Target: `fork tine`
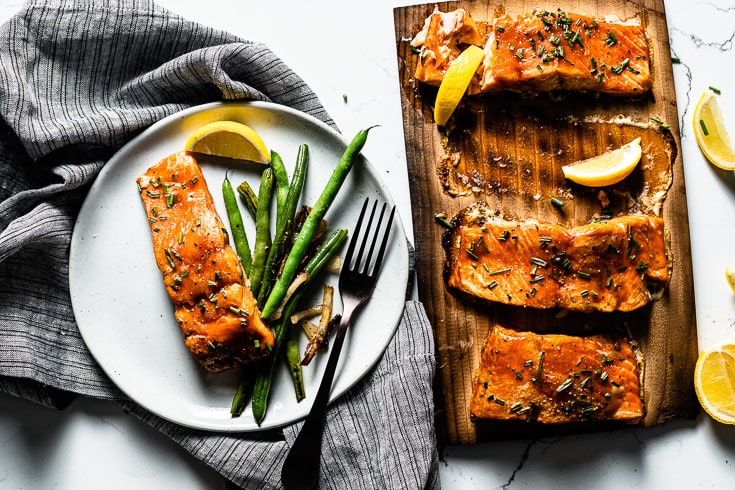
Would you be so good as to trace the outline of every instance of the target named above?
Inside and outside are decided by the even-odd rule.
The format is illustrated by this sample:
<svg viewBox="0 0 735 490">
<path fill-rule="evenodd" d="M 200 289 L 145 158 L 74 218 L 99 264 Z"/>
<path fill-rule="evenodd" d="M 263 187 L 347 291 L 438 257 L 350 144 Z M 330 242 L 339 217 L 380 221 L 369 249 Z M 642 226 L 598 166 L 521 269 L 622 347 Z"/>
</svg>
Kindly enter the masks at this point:
<svg viewBox="0 0 735 490">
<path fill-rule="evenodd" d="M 371 261 L 375 247 L 380 231 L 380 227 L 385 211 L 385 203 L 382 208 L 376 224 L 374 228 L 375 230 L 367 257 L 364 260 L 364 267 L 360 272 L 368 275 L 371 264 Z M 367 240 L 373 228 L 372 223 L 378 203 L 376 199 L 373 209 L 370 221 L 366 229 L 364 242 Z M 361 259 L 363 250 L 361 248 Z"/>
<path fill-rule="evenodd" d="M 381 245 L 373 269 L 373 275 L 377 273 L 380 269 L 389 238 L 393 220 L 395 212 L 395 204 L 391 209 L 390 215 L 386 227 L 385 227 Z M 375 236 L 376 240 L 380 230 L 378 225 L 378 227 Z M 383 207 L 383 212 L 385 210 L 387 203 Z M 381 222 L 382 220 L 383 213 L 381 213 Z M 372 256 L 372 249 L 371 254 Z"/>
<path fill-rule="evenodd" d="M 351 264 L 353 257 L 355 247 L 358 240 L 358 235 L 367 207 L 369 200 L 366 200 L 361 210 L 357 223 L 356 223 L 354 235 L 351 239 L 345 257 L 344 262 L 348 269 L 351 268 Z"/>
<path fill-rule="evenodd" d="M 358 234 L 363 230 L 363 237 L 354 267 L 353 269 L 360 273 L 364 273 L 364 270 L 360 267 L 363 262 L 365 248 L 369 237 L 378 202 L 377 199 L 373 205 L 368 222 L 366 227 L 362 230 L 359 222 L 355 229 L 356 239 Z M 369 267 L 369 258 L 365 263 L 365 267 Z M 370 199 L 366 199 L 366 205 L 369 200 Z M 371 251 L 373 246 L 371 245 Z"/>
</svg>

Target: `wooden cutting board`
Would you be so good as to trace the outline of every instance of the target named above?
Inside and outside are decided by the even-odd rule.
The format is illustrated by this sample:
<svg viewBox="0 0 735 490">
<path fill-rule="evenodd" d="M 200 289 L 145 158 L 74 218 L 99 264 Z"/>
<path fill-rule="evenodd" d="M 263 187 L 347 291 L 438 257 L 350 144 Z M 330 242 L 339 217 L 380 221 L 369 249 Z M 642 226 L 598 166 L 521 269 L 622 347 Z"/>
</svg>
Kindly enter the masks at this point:
<svg viewBox="0 0 735 490">
<path fill-rule="evenodd" d="M 602 330 L 612 325 L 626 325 L 644 357 L 643 396 L 646 412 L 641 424 L 648 427 L 674 417 L 694 418 L 699 409 L 693 389 L 693 371 L 697 353 L 696 330 L 688 219 L 671 57 L 663 1 L 561 1 L 551 4 L 510 0 L 502 3 L 463 1 L 437 4 L 442 12 L 464 7 L 476 21 L 489 21 L 499 11 L 518 15 L 534 10 L 557 10 L 600 17 L 613 14 L 623 19 L 640 16 L 651 41 L 654 88 L 650 94 L 634 99 L 574 93 L 534 94 L 507 93 L 466 97 L 454 115 L 455 127 L 447 132 L 433 124 L 433 104 L 437 90 L 412 79 L 419 55 L 410 47 L 410 39 L 418 32 L 437 3 L 396 8 L 394 14 L 397 55 L 417 257 L 419 297 L 425 305 L 435 333 L 437 368 L 435 396 L 439 439 L 447 443 L 463 443 L 598 430 L 610 426 L 578 424 L 552 428 L 535 425 L 482 424 L 471 421 L 468 410 L 473 377 L 485 339 L 493 323 L 521 329 L 543 326 L 546 331 L 564 331 L 573 326 L 591 325 Z M 568 315 L 560 319 L 557 312 L 501 306 L 468 304 L 447 291 L 442 278 L 444 255 L 441 243 L 444 228 L 438 225 L 434 213 L 445 213 L 450 219 L 466 206 L 483 199 L 508 216 L 573 226 L 587 223 L 608 206 L 616 215 L 635 212 L 662 215 L 671 234 L 671 251 L 674 260 L 670 286 L 661 300 L 630 314 Z M 564 180 L 560 166 L 621 146 L 640 135 L 645 154 L 637 170 L 622 183 L 606 189 L 586 189 Z M 552 196 L 564 201 L 562 209 L 549 203 Z"/>
</svg>

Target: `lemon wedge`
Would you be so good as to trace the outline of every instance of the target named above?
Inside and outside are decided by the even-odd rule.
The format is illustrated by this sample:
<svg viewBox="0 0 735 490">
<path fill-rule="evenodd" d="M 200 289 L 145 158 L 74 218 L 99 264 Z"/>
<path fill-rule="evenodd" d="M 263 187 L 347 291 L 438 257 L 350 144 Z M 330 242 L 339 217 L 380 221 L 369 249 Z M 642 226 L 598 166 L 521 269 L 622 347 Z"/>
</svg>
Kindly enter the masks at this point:
<svg viewBox="0 0 735 490">
<path fill-rule="evenodd" d="M 615 149 L 594 157 L 561 167 L 565 178 L 582 185 L 593 187 L 601 187 L 615 184 L 626 178 L 636 167 L 642 157 L 641 138 L 639 137 L 629 143 Z"/>
<path fill-rule="evenodd" d="M 695 108 L 693 118 L 693 127 L 696 140 L 705 157 L 714 165 L 725 170 L 735 170 L 735 152 L 728 135 L 716 95 L 709 91 L 705 91 L 700 98 Z"/>
<path fill-rule="evenodd" d="M 735 268 L 731 267 L 726 267 L 725 272 L 726 279 L 733 293 L 735 293 Z"/>
<path fill-rule="evenodd" d="M 438 90 L 434 110 L 434 121 L 440 126 L 444 126 L 447 122 L 464 95 L 471 81 L 483 59 L 484 53 L 480 47 L 471 45 L 460 53 L 457 58 L 453 61 L 447 70 Z"/>
<path fill-rule="evenodd" d="M 202 126 L 192 133 L 185 144 L 185 150 L 218 156 L 250 161 L 265 164 L 270 162 L 270 154 L 263 140 L 257 132 L 247 125 L 236 121 L 215 121 Z"/>
<path fill-rule="evenodd" d="M 735 424 L 735 339 L 712 346 L 700 352 L 695 368 L 694 379 L 695 392 L 704 411 L 719 422 L 727 424 Z"/>
</svg>

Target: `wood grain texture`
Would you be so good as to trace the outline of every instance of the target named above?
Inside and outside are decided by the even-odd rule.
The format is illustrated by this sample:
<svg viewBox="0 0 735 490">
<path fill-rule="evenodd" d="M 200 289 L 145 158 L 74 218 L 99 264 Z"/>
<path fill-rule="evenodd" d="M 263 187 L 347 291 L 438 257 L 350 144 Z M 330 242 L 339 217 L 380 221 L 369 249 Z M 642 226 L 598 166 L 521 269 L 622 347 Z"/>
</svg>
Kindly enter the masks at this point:
<svg viewBox="0 0 735 490">
<path fill-rule="evenodd" d="M 562 1 L 552 4 L 518 1 L 495 3 L 472 1 L 439 3 L 442 12 L 464 6 L 477 21 L 489 21 L 496 13 L 523 14 L 536 8 L 603 17 L 612 14 L 624 19 L 639 15 L 645 24 L 652 51 L 653 90 L 641 98 L 627 99 L 589 94 L 486 94 L 465 99 L 453 117 L 454 125 L 446 132 L 434 125 L 432 113 L 436 89 L 417 83 L 412 77 L 419 56 L 408 45 L 436 4 L 395 8 L 394 19 L 406 149 L 416 245 L 419 294 L 434 328 L 437 351 L 436 399 L 438 432 L 443 443 L 462 443 L 607 429 L 609 425 L 580 425 L 557 427 L 471 422 L 468 410 L 472 389 L 472 377 L 490 327 L 496 323 L 512 328 L 554 332 L 603 330 L 617 326 L 627 326 L 644 357 L 643 396 L 646 412 L 641 424 L 649 427 L 674 417 L 693 417 L 699 412 L 692 384 L 697 349 L 688 219 L 673 76 L 663 0 L 623 2 L 599 1 Z M 671 234 L 671 252 L 674 259 L 671 283 L 664 297 L 647 307 L 628 314 L 571 314 L 559 319 L 553 312 L 475 303 L 454 297 L 441 281 L 444 258 L 441 242 L 444 229 L 436 224 L 434 213 L 443 212 L 450 218 L 469 205 L 482 199 L 508 216 L 520 219 L 534 219 L 571 226 L 581 225 L 598 216 L 604 203 L 617 214 L 636 212 L 662 215 Z M 645 153 L 638 169 L 624 182 L 605 190 L 605 196 L 565 181 L 560 166 L 623 145 L 640 135 Z M 550 204 L 550 197 L 561 198 L 566 204 L 560 209 Z M 669 131 L 650 121 L 652 116 L 667 122 Z M 663 207 L 654 204 L 663 192 Z"/>
</svg>

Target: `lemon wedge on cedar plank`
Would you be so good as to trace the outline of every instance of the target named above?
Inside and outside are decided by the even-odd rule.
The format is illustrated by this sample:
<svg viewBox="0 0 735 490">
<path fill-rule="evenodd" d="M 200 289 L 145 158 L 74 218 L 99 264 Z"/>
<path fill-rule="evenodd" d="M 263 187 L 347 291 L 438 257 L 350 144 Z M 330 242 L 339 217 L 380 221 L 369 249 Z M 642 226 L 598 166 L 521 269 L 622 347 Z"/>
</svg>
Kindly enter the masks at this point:
<svg viewBox="0 0 735 490">
<path fill-rule="evenodd" d="M 693 127 L 696 140 L 705 157 L 714 165 L 725 170 L 735 170 L 735 152 L 728 135 L 716 95 L 709 91 L 705 91 L 700 98 L 695 108 L 693 118 Z"/>
<path fill-rule="evenodd" d="M 640 137 L 614 150 L 609 151 L 597 156 L 561 167 L 565 178 L 582 185 L 593 187 L 601 187 L 615 184 L 626 178 L 637 167 L 642 155 L 641 138 Z"/>
<path fill-rule="evenodd" d="M 437 125 L 441 126 L 445 125 L 463 97 L 471 81 L 482 61 L 484 56 L 484 52 L 479 46 L 471 45 L 460 53 L 456 59 L 449 66 L 443 78 L 437 93 L 434 110 L 434 119 Z"/>
<path fill-rule="evenodd" d="M 270 154 L 261 136 L 248 125 L 234 121 L 216 121 L 204 125 L 193 132 L 188 139 L 185 145 L 185 150 L 217 156 L 250 161 L 263 164 L 270 163 Z"/>
<path fill-rule="evenodd" d="M 706 413 L 719 422 L 726 424 L 735 424 L 735 339 L 708 347 L 700 353 L 695 367 L 694 380 L 695 393 L 702 407 Z"/>
</svg>

